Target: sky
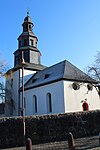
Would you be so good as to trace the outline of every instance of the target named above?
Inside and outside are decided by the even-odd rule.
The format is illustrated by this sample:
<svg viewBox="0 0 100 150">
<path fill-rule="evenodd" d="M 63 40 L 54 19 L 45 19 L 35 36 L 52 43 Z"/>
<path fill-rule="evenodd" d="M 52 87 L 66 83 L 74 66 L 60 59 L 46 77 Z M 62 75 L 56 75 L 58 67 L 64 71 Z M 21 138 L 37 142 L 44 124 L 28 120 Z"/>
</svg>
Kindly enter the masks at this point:
<svg viewBox="0 0 100 150">
<path fill-rule="evenodd" d="M 22 32 L 22 24 L 26 16 L 28 11 L 30 12 L 30 16 L 33 22 L 34 26 L 33 31 L 38 38 L 38 48 L 42 54 L 41 59 L 41 64 L 48 66 L 50 66 L 66 59 L 76 66 L 82 70 L 93 62 L 95 56 L 100 49 L 100 0 L 0 0 L 0 55 L 5 61 L 9 64 L 11 68 L 14 66 L 14 57 L 13 53 L 18 49 L 18 43 L 17 39 Z"/>
</svg>

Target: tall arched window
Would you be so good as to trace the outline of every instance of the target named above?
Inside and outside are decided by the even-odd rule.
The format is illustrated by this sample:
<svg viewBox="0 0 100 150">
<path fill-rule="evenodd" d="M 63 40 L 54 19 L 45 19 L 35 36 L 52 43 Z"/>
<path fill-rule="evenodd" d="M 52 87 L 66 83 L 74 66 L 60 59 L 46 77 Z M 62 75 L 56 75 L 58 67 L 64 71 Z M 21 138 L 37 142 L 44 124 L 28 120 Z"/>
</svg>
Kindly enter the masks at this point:
<svg viewBox="0 0 100 150">
<path fill-rule="evenodd" d="M 26 115 L 26 98 L 24 96 L 24 107 L 25 111 L 24 109 L 24 115 Z"/>
<path fill-rule="evenodd" d="M 23 104 L 22 103 L 22 108 L 20 114 L 21 112 L 21 116 L 22 116 L 26 114 L 26 100 L 24 96 L 24 102 L 22 102 Z"/>
<path fill-rule="evenodd" d="M 47 96 L 47 110 L 48 114 L 50 112 L 52 112 L 52 104 L 51 93 L 48 93 Z"/>
<path fill-rule="evenodd" d="M 26 108 L 26 100 L 24 96 L 24 108 Z"/>
<path fill-rule="evenodd" d="M 36 95 L 33 95 L 33 113 L 37 113 L 37 99 Z"/>
<path fill-rule="evenodd" d="M 14 105 L 13 104 L 13 99 L 11 99 L 10 104 L 10 115 L 13 115 L 13 109 Z"/>
</svg>

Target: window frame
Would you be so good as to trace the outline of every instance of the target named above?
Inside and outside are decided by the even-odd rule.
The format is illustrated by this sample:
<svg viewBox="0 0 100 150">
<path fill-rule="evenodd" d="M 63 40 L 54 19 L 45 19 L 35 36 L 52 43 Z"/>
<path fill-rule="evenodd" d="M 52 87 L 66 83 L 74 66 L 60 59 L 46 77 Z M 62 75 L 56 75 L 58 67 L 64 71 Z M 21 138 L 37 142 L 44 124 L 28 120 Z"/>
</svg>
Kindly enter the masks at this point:
<svg viewBox="0 0 100 150">
<path fill-rule="evenodd" d="M 47 100 L 47 113 L 52 113 L 52 98 L 51 93 L 47 93 L 46 102 Z"/>
<path fill-rule="evenodd" d="M 37 113 L 37 96 L 35 95 L 33 95 L 33 113 Z"/>
<path fill-rule="evenodd" d="M 30 45 L 33 46 L 34 46 L 34 40 L 32 39 L 30 39 Z"/>
</svg>

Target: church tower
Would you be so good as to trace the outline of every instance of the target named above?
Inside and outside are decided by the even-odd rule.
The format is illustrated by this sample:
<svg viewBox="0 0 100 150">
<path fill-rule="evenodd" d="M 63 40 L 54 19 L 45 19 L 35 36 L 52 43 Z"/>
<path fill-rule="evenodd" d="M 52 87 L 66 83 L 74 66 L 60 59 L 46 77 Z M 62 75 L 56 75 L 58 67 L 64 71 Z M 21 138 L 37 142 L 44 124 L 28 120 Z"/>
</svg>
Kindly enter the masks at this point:
<svg viewBox="0 0 100 150">
<path fill-rule="evenodd" d="M 18 37 L 18 48 L 14 53 L 14 67 L 15 67 L 21 64 L 23 58 L 25 59 L 23 60 L 27 63 L 38 64 L 39 66 L 40 62 L 40 52 L 37 47 L 38 39 L 34 33 L 33 32 L 33 26 L 34 26 L 28 12 L 27 11 L 27 16 L 26 16 L 22 25 L 23 29 L 23 30 L 22 34 Z"/>
<path fill-rule="evenodd" d="M 37 47 L 38 40 L 37 36 L 33 33 L 33 24 L 28 12 L 27 11 L 27 16 L 26 16 L 22 25 L 23 29 L 22 33 L 18 38 L 18 48 L 14 53 L 14 67 L 7 71 L 5 75 L 6 79 L 6 98 L 5 115 L 8 116 L 16 116 L 21 114 L 22 108 L 22 100 L 20 94 L 20 89 L 22 86 L 22 75 L 24 78 L 24 84 L 37 72 L 38 72 L 46 68 L 46 66 L 42 65 L 41 66 L 40 59 L 40 52 Z M 22 71 L 22 70 L 23 70 L 23 74 Z M 24 64 L 24 67 L 23 66 Z"/>
</svg>

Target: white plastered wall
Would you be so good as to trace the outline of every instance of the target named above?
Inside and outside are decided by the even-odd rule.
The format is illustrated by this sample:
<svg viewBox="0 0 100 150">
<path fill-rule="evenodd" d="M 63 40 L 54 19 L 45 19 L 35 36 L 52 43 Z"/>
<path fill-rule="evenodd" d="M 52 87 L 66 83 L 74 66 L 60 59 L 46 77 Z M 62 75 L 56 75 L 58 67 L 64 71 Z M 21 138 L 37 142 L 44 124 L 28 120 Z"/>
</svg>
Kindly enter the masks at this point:
<svg viewBox="0 0 100 150">
<path fill-rule="evenodd" d="M 14 103 L 13 112 L 13 116 L 17 116 L 18 114 L 19 109 L 18 111 L 19 107 L 19 89 L 22 85 L 22 69 L 20 69 L 9 73 L 6 78 L 6 87 L 7 87 L 9 91 L 10 92 L 6 93 L 6 99 L 11 100 L 12 98 Z M 33 74 L 37 71 L 25 70 L 24 71 L 24 77 L 25 75 L 24 80 L 26 76 L 32 74 Z M 6 116 L 10 116 L 10 105 L 7 104 L 5 109 L 6 115 Z M 11 87 L 11 83 L 12 81 L 10 80 L 13 80 L 12 86 Z"/>
<path fill-rule="evenodd" d="M 13 115 L 18 115 L 18 106 L 17 108 L 18 104 L 18 91 L 19 87 L 18 89 L 19 85 L 19 70 L 15 71 L 13 71 L 12 73 L 12 71 L 7 75 L 6 80 L 6 91 L 7 89 L 6 96 L 6 104 L 5 111 L 7 116 L 11 115 L 10 114 L 11 104 L 10 102 L 12 98 L 13 102 Z"/>
<path fill-rule="evenodd" d="M 52 114 L 59 113 L 64 113 L 65 110 L 64 110 L 63 89 L 63 82 L 61 81 L 59 82 L 54 83 L 39 87 L 32 89 L 26 90 L 24 94 L 25 94 L 26 108 L 25 113 L 26 111 L 26 115 L 34 115 L 34 114 L 33 109 L 33 95 L 36 95 L 37 97 L 37 113 L 35 115 L 46 114 L 47 114 L 47 93 L 51 93 L 52 107 Z"/>
<path fill-rule="evenodd" d="M 78 90 L 74 90 L 72 87 L 73 82 L 68 81 L 64 81 L 64 94 L 65 108 L 65 112 L 73 112 L 80 111 L 84 110 L 82 108 L 83 101 L 82 103 L 83 100 L 87 99 L 87 102 L 89 106 L 89 110 L 93 110 L 100 109 L 100 98 L 95 88 L 94 86 L 92 91 L 88 91 L 87 88 L 87 83 L 83 83 L 85 84 L 81 83 L 81 85 L 79 82 L 80 86 L 80 89 Z"/>
</svg>

